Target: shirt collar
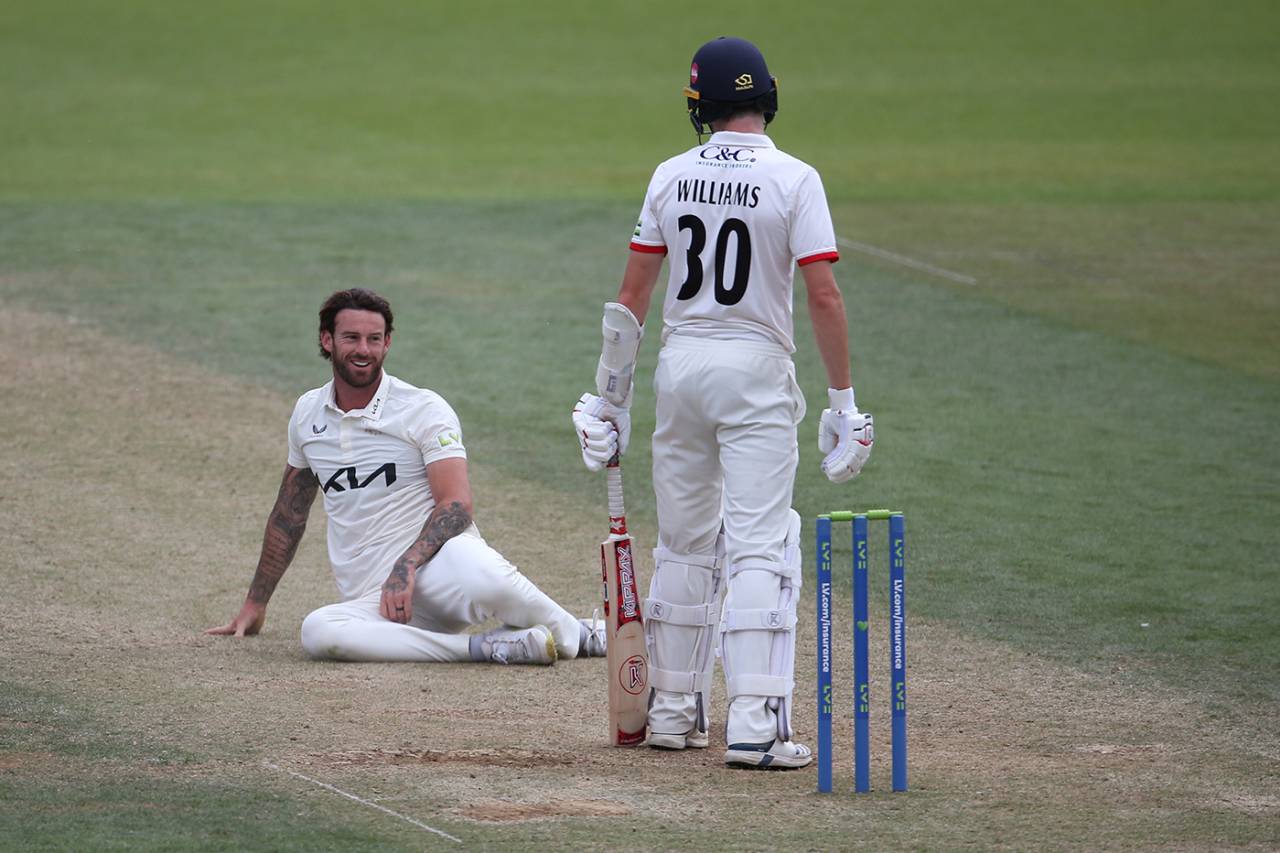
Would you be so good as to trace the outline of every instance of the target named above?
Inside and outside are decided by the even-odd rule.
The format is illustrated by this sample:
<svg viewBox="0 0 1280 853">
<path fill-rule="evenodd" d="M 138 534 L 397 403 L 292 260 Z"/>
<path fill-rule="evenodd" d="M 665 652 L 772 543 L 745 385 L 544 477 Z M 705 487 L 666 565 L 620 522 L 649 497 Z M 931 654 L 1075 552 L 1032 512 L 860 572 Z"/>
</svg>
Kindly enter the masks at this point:
<svg viewBox="0 0 1280 853">
<path fill-rule="evenodd" d="M 384 368 L 378 388 L 370 402 L 362 409 L 355 409 L 345 412 L 340 409 L 336 402 L 333 379 L 325 386 L 326 406 L 336 411 L 341 416 L 358 416 L 373 421 L 379 420 L 385 407 L 385 403 L 390 391 L 390 382 L 392 378 Z"/>
<path fill-rule="evenodd" d="M 770 148 L 775 148 L 773 141 L 766 134 L 760 134 L 724 131 L 720 131 L 712 134 L 709 140 L 709 144 L 733 146 L 744 146 Z"/>
</svg>

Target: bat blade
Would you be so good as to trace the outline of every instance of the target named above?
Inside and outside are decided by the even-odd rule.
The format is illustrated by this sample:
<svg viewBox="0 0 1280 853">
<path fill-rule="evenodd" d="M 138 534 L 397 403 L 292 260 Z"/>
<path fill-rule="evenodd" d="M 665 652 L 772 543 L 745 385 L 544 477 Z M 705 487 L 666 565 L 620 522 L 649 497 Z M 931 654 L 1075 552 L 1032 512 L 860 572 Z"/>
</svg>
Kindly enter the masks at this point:
<svg viewBox="0 0 1280 853">
<path fill-rule="evenodd" d="M 606 655 L 609 674 L 609 726 L 612 744 L 616 746 L 631 746 L 641 744 L 646 738 L 648 699 L 648 662 L 631 539 L 628 535 L 613 534 L 601 546 L 606 592 L 605 609 L 609 627 Z"/>
<path fill-rule="evenodd" d="M 601 564 L 605 614 L 608 627 L 606 652 L 609 675 L 609 726 L 611 743 L 616 746 L 634 746 L 645 742 L 649 693 L 648 664 L 639 592 L 631 538 L 627 530 L 623 502 L 620 468 L 616 457 L 608 466 L 610 536 L 601 544 Z"/>
</svg>

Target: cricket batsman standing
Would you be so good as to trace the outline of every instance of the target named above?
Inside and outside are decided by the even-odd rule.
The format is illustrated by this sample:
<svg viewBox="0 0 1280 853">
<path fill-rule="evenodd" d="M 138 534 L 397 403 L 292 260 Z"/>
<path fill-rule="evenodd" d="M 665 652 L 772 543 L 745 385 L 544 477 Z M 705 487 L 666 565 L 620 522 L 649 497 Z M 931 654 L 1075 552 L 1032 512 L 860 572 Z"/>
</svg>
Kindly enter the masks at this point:
<svg viewBox="0 0 1280 853">
<path fill-rule="evenodd" d="M 806 410 L 791 358 L 793 351 L 793 270 L 798 265 L 804 281 L 814 333 L 827 374 L 829 403 L 818 426 L 823 472 L 837 484 L 856 476 L 871 453 L 873 419 L 856 408 L 849 363 L 846 312 L 831 267 L 839 257 L 824 188 L 815 169 L 777 149 L 764 130 L 777 112 L 777 87 L 758 48 L 741 38 L 718 38 L 697 49 L 684 93 L 700 144 L 658 165 L 649 184 L 616 302 L 606 303 L 596 395 L 583 394 L 573 414 L 585 464 L 594 471 L 628 447 L 633 376 L 642 328 L 664 258 L 669 258 L 660 353 L 654 379 L 657 424 L 652 443 L 659 532 L 652 583 L 643 610 L 650 660 L 649 746 L 664 750 L 708 747 L 708 700 L 714 651 L 719 648 L 728 695 L 725 763 L 735 766 L 790 769 L 809 765 L 812 751 L 791 738 L 797 596 L 801 587 L 800 516 L 790 507 L 798 457 L 797 428 Z"/>
</svg>

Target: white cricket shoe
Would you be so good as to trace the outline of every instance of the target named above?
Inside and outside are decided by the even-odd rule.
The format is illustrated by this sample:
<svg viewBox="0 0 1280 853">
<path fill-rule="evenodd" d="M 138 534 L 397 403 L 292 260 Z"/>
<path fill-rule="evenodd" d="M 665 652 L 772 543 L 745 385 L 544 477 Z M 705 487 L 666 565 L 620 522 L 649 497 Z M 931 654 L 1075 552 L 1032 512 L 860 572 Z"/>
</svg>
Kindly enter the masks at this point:
<svg viewBox="0 0 1280 853">
<path fill-rule="evenodd" d="M 599 619 L 599 609 L 593 611 L 591 619 L 579 619 L 581 627 L 581 636 L 578 657 L 603 657 L 607 655 L 607 624 Z"/>
<path fill-rule="evenodd" d="M 725 763 L 731 766 L 759 769 L 795 769 L 807 766 L 812 760 L 812 753 L 808 746 L 797 742 L 774 740 L 762 743 L 738 743 L 730 744 L 725 753 Z"/>
<path fill-rule="evenodd" d="M 504 628 L 485 633 L 482 637 L 482 649 L 492 662 L 503 664 L 517 664 L 550 665 L 556 661 L 557 655 L 554 638 L 550 629 L 542 625 L 536 625 L 529 628 L 516 629 Z"/>
<path fill-rule="evenodd" d="M 670 733 L 650 732 L 646 742 L 651 748 L 669 750 L 682 750 L 687 748 L 704 749 L 709 745 L 709 732 L 701 732 L 694 728 L 685 733 L 674 734 Z"/>
</svg>

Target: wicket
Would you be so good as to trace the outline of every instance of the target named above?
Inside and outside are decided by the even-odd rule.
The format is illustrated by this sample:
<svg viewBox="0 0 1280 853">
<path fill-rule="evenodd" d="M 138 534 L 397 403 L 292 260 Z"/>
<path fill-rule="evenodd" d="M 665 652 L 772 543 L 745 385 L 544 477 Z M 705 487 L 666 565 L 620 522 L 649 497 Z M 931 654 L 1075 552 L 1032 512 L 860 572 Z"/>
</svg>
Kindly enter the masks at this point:
<svg viewBox="0 0 1280 853">
<path fill-rule="evenodd" d="M 854 639 L 854 702 L 855 792 L 870 792 L 870 751 L 869 734 L 870 700 L 868 669 L 868 521 L 885 520 L 889 522 L 889 547 L 890 687 L 892 711 L 892 791 L 907 791 L 905 551 L 905 523 L 903 512 L 879 509 L 860 513 L 840 511 L 819 515 L 817 521 L 817 631 L 818 791 L 825 793 L 833 791 L 832 768 L 832 595 L 831 522 L 852 521 L 853 551 L 852 572 Z"/>
</svg>

